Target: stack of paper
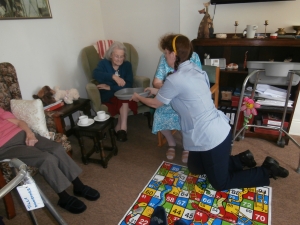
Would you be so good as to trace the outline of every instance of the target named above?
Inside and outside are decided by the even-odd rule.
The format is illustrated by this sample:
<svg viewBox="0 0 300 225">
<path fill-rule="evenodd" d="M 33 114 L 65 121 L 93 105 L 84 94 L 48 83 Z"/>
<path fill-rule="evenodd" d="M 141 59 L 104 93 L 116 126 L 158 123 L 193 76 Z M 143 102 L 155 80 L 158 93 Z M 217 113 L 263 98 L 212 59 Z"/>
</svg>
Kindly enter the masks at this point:
<svg viewBox="0 0 300 225">
<path fill-rule="evenodd" d="M 280 99 L 284 101 L 286 100 L 287 93 L 287 90 L 275 87 L 270 85 L 264 84 L 257 84 L 256 92 L 257 92 L 262 95 L 266 96 L 270 96 L 268 97 L 272 98 Z"/>
<path fill-rule="evenodd" d="M 255 91 L 258 93 L 258 97 L 262 98 L 264 98 L 259 100 L 256 102 L 262 105 L 275 106 L 277 106 L 284 107 L 287 96 L 287 90 L 285 89 L 278 88 L 270 85 L 264 84 L 257 84 L 257 87 Z M 293 101 L 289 100 L 288 99 L 288 103 L 287 107 L 292 107 Z"/>
<path fill-rule="evenodd" d="M 279 101 L 268 99 L 260 99 L 255 102 L 261 105 L 272 106 L 276 106 L 283 107 L 285 106 L 285 102 L 281 101 Z M 289 99 L 287 107 L 293 107 L 292 104 L 293 106 L 293 101 L 290 101 Z"/>
</svg>

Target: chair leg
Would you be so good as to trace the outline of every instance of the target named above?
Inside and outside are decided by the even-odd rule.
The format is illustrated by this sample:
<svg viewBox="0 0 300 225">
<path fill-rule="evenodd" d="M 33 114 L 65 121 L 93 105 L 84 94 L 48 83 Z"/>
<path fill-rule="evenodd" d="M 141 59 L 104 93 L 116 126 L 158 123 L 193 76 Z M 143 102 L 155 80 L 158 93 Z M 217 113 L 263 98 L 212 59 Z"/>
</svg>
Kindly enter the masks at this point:
<svg viewBox="0 0 300 225">
<path fill-rule="evenodd" d="M 166 140 L 160 131 L 159 130 L 157 134 L 158 140 L 158 146 L 161 147 L 166 141 Z"/>
<path fill-rule="evenodd" d="M 148 122 L 148 126 L 151 130 L 152 126 L 152 116 L 150 112 L 145 112 L 144 115 L 145 116 L 147 117 Z"/>
<path fill-rule="evenodd" d="M 7 193 L 9 194 L 6 194 L 3 198 L 6 210 L 8 220 L 9 219 L 11 219 L 15 217 L 16 216 L 14 203 L 13 200 L 11 193 Z M 0 188 L 3 188 L 6 184 L 6 182 L 3 175 L 2 171 L 0 169 Z"/>
</svg>

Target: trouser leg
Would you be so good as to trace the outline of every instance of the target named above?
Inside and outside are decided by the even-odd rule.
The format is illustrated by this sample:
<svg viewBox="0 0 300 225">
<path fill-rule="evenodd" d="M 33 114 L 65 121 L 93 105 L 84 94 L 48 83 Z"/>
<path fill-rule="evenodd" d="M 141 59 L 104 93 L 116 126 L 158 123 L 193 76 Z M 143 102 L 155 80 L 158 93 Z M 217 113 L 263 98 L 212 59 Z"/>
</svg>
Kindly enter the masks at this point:
<svg viewBox="0 0 300 225">
<path fill-rule="evenodd" d="M 220 145 L 213 149 L 205 152 L 201 152 L 206 173 L 208 179 L 214 188 L 218 190 L 223 190 L 233 188 L 246 188 L 251 187 L 264 186 L 269 185 L 269 176 L 266 170 L 262 167 L 258 167 L 246 170 L 237 170 L 236 168 L 240 166 L 242 167 L 242 163 L 239 161 L 238 157 L 230 157 L 229 164 L 227 160 L 222 160 L 229 157 L 231 150 L 231 135 L 228 136 Z"/>
<path fill-rule="evenodd" d="M 242 170 L 243 166 L 238 157 L 239 156 L 230 156 L 231 148 L 231 134 L 229 134 L 225 140 L 218 146 L 208 151 L 200 152 L 190 152 L 189 160 L 188 164 L 190 171 L 195 170 L 206 174 L 209 181 L 215 189 L 219 190 L 223 190 L 233 188 L 243 188 L 269 185 L 269 176 L 266 170 L 262 167 L 258 167 L 246 170 Z"/>
<path fill-rule="evenodd" d="M 17 158 L 24 162 L 25 164 L 36 167 L 38 168 L 40 173 L 53 189 L 57 193 L 61 192 L 67 188 L 76 177 L 81 173 L 81 169 L 67 154 L 61 144 L 49 140 L 36 134 L 38 141 L 34 147 L 24 145 L 26 136 L 25 132 L 20 132 L 13 137 L 10 141 L 0 148 L 0 159 L 13 158 Z"/>
</svg>

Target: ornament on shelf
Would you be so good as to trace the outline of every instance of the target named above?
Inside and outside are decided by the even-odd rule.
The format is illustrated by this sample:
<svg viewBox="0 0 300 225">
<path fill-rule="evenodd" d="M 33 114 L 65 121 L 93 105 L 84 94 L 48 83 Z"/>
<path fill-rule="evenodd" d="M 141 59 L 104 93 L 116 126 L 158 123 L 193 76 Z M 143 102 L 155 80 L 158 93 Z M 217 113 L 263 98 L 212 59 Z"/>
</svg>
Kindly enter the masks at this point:
<svg viewBox="0 0 300 225">
<path fill-rule="evenodd" d="M 213 24 L 213 20 L 208 12 L 208 8 L 210 4 L 210 2 L 206 2 L 208 3 L 204 3 L 202 4 L 206 7 L 204 9 L 197 11 L 201 14 L 205 14 L 199 25 L 197 38 L 199 39 L 202 38 L 213 38 L 214 31 Z"/>
<path fill-rule="evenodd" d="M 267 25 L 269 25 L 268 22 L 268 20 L 265 20 L 265 25 L 264 23 L 265 27 L 265 39 L 267 37 L 266 32 Z"/>
<path fill-rule="evenodd" d="M 240 37 L 236 35 L 236 31 L 238 24 L 239 26 L 238 21 L 235 21 L 235 25 L 234 23 L 235 29 L 235 35 L 231 38 L 236 38 L 234 39 L 239 38 L 240 38 Z"/>
</svg>

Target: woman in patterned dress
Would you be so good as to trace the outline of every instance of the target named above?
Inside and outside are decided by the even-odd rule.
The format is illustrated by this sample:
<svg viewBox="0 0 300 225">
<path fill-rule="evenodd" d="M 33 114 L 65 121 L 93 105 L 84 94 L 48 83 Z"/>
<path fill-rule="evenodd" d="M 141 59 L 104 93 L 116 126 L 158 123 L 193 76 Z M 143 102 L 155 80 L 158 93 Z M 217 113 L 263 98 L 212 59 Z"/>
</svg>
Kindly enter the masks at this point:
<svg viewBox="0 0 300 225">
<path fill-rule="evenodd" d="M 174 138 L 171 132 L 173 130 L 181 130 L 180 123 L 180 119 L 177 113 L 173 109 L 170 104 L 168 104 L 156 109 L 154 116 L 153 126 L 152 129 L 152 133 L 156 135 L 159 130 L 164 135 L 168 143 L 168 149 L 166 153 L 166 159 L 173 160 L 175 156 L 175 151 L 176 143 Z M 164 55 L 162 55 L 159 62 L 152 85 L 157 89 L 161 88 L 165 80 L 169 73 L 171 73 L 175 70 L 169 66 Z M 194 51 L 191 57 L 190 61 L 197 65 L 201 68 L 201 63 L 199 57 Z M 182 162 L 187 163 L 188 155 L 188 151 L 184 150 L 182 154 Z M 176 36 L 174 33 L 174 37 Z"/>
</svg>

